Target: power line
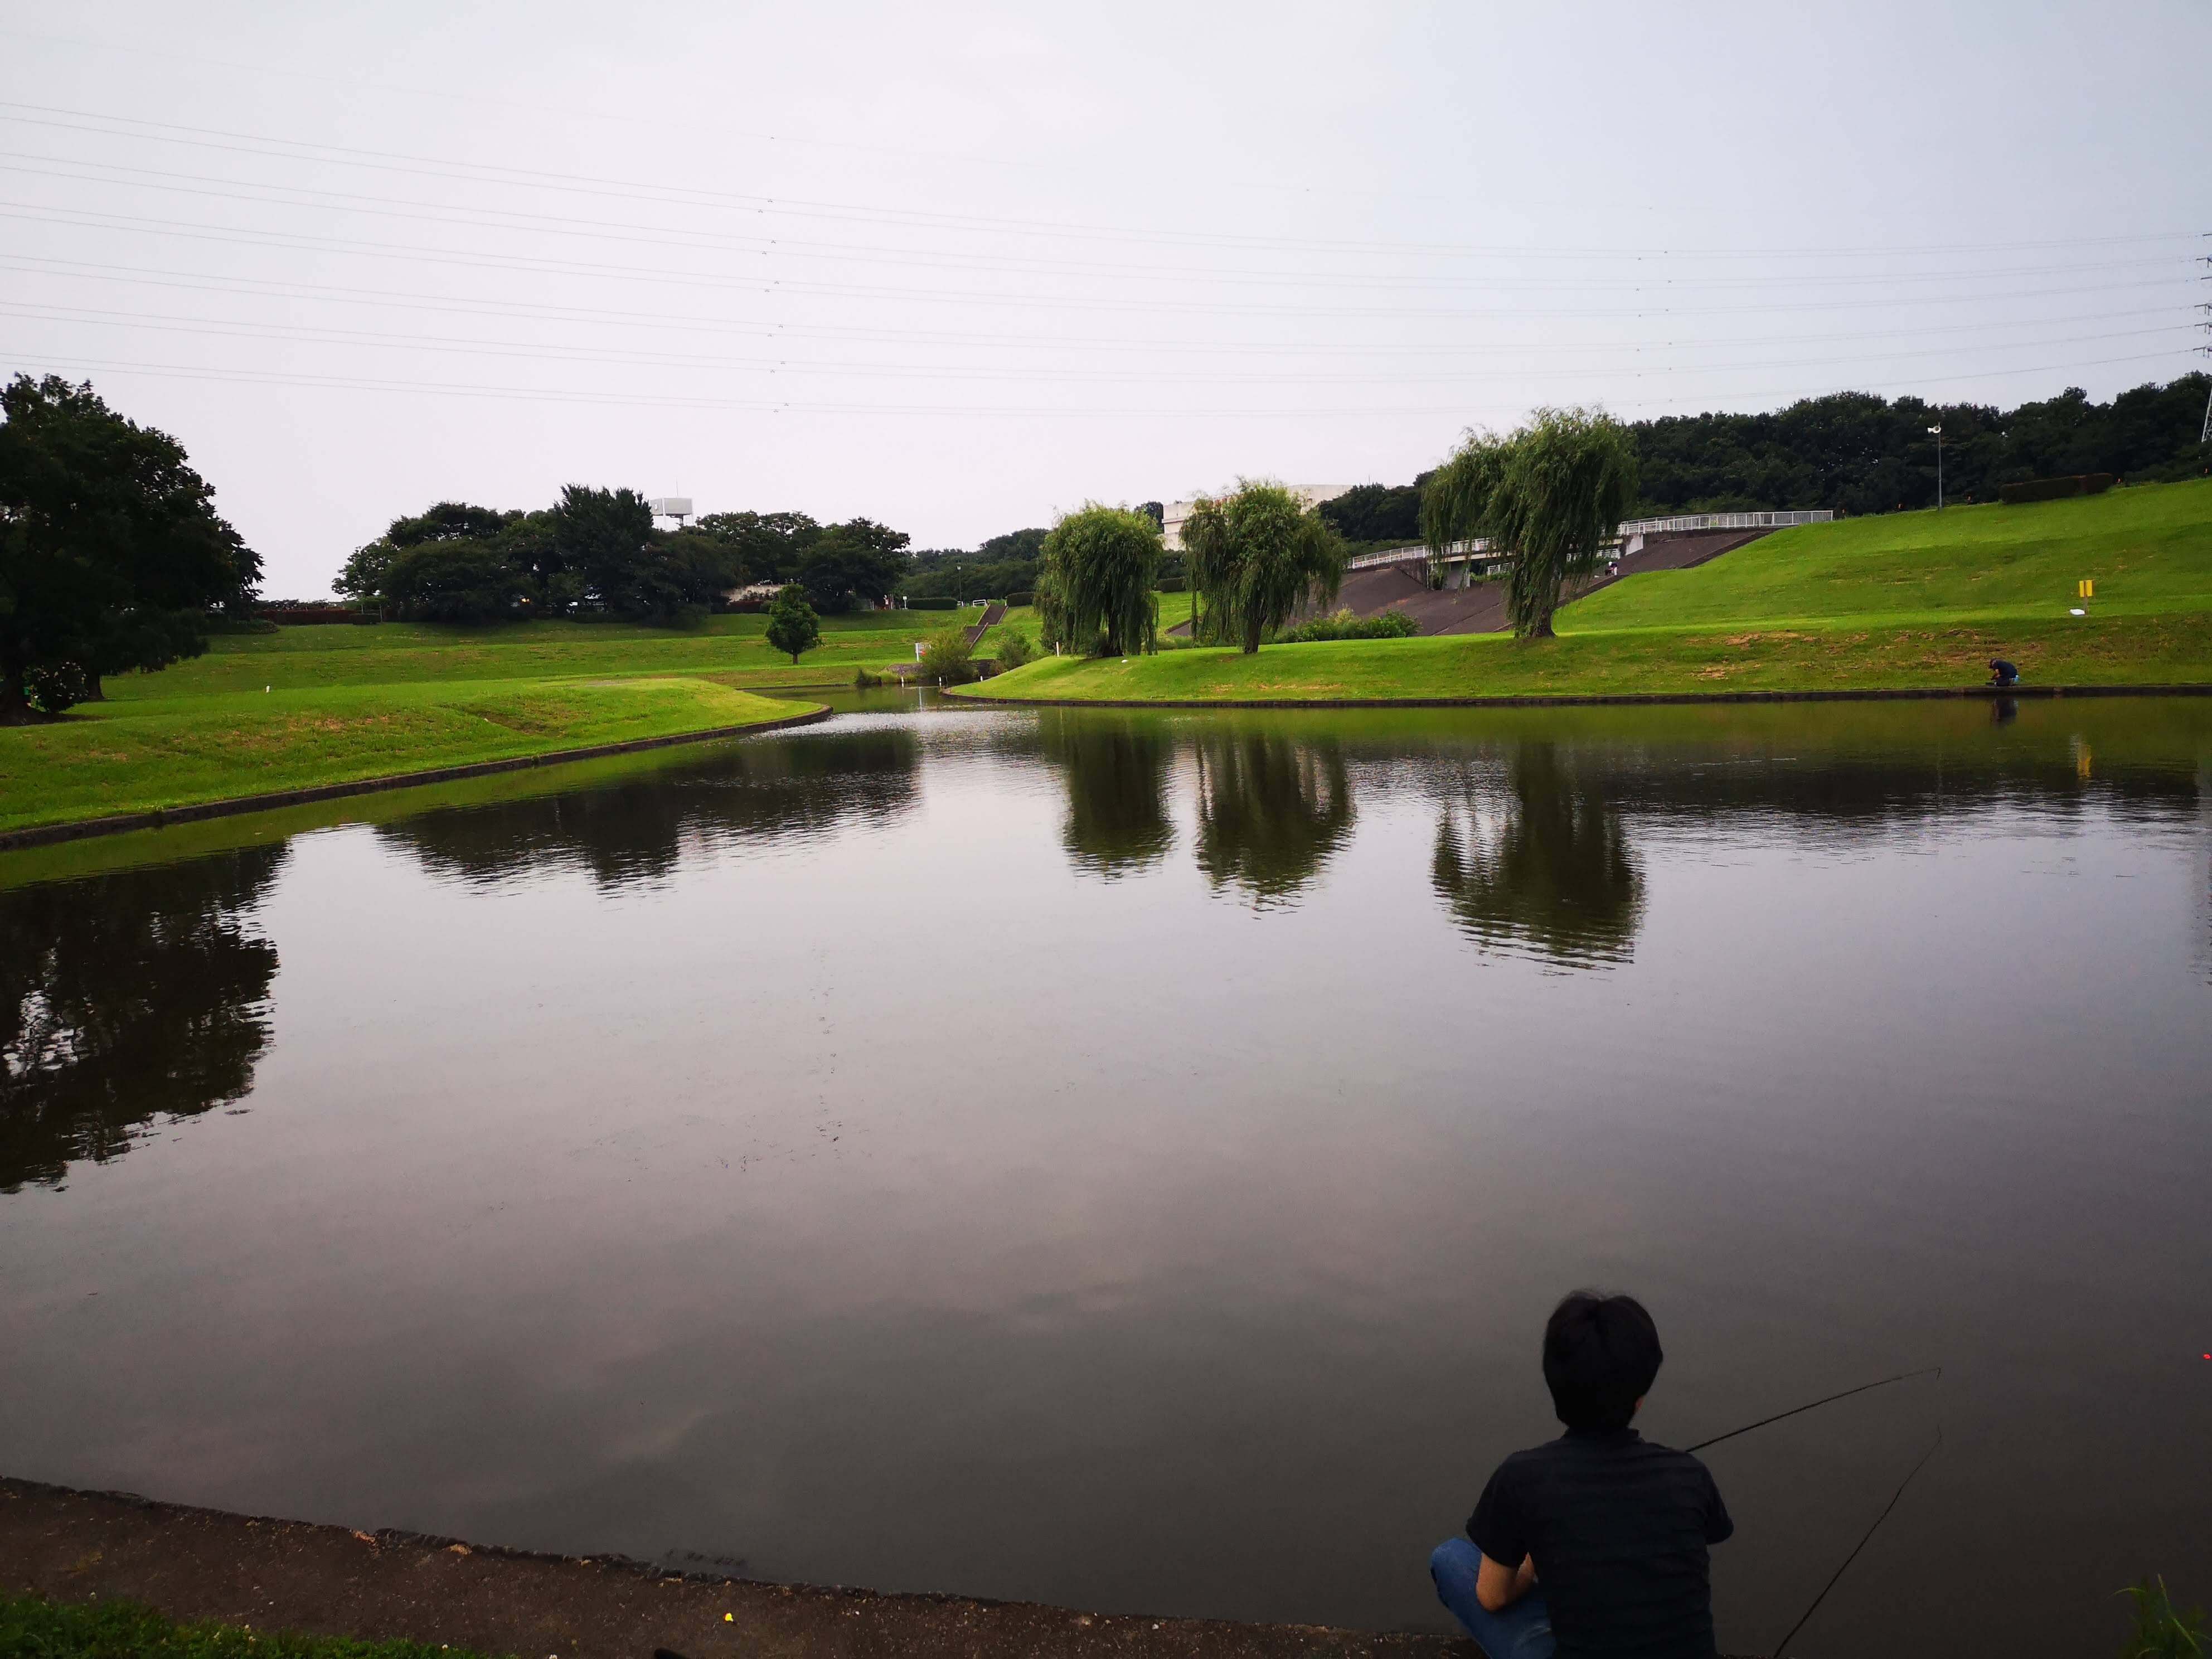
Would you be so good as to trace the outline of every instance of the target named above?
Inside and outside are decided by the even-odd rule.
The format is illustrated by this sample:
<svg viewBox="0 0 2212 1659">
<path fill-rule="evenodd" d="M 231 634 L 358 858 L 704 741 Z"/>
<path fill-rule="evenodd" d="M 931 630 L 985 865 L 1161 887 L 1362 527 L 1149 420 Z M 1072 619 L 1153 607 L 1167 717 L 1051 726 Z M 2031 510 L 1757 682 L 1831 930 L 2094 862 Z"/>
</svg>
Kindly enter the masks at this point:
<svg viewBox="0 0 2212 1659">
<path fill-rule="evenodd" d="M 0 356 L 49 371 L 94 369 L 178 379 L 442 396 L 683 410 L 757 410 L 799 414 L 1103 417 L 1223 416 L 1308 418 L 1316 417 L 1434 416 L 1462 419 L 1470 412 L 1466 404 L 1358 407 L 1286 407 L 1279 403 L 1244 407 L 1189 408 L 1085 405 L 871 404 L 802 404 L 787 400 L 713 398 L 684 395 L 571 392 L 519 386 L 491 386 L 278 372 L 216 370 L 199 366 L 52 356 L 0 347 Z M 1883 382 L 1887 388 L 1932 386 L 2171 359 L 2171 350 Z M 1829 386 L 1814 392 L 1797 388 L 1739 393 L 1740 400 L 1761 403 L 1791 402 L 1845 388 Z M 1711 401 L 1704 396 L 1622 400 L 1640 408 L 1676 407 Z"/>
<path fill-rule="evenodd" d="M 250 246 L 314 249 L 503 271 L 569 276 L 779 295 L 919 301 L 927 303 L 1251 317 L 1340 315 L 1394 318 L 1457 318 L 1482 314 L 1528 318 L 1569 316 L 1636 318 L 1719 314 L 1732 311 L 1798 311 L 1972 303 L 2158 287 L 2186 278 L 2156 278 L 2008 293 L 1919 295 L 1904 302 L 1893 298 L 1696 307 L 1649 305 L 1606 310 L 1518 309 L 1483 313 L 1469 308 L 1180 303 L 1166 301 L 1043 295 L 1016 292 L 973 292 L 823 283 L 783 277 L 739 278 L 477 251 L 468 256 L 421 244 L 385 243 L 288 231 L 258 231 L 147 216 L 52 209 L 36 204 L 0 200 L 0 217 L 96 229 L 155 229 L 172 234 Z"/>
<path fill-rule="evenodd" d="M 410 153 L 323 143 L 11 100 L 0 100 L 0 119 L 130 138 L 146 137 L 227 149 L 240 143 L 263 147 L 246 152 L 330 164 L 376 167 L 393 171 L 430 167 L 437 176 L 459 180 L 580 191 L 635 201 L 642 195 L 675 205 L 725 204 L 759 212 L 859 216 L 866 222 L 962 231 L 1316 252 L 1426 252 L 1474 257 L 1614 260 L 1627 258 L 1890 258 L 1947 253 L 2112 246 L 2191 240 L 2191 232 L 2167 231 L 1982 244 L 1869 245 L 1759 249 L 1701 248 L 1661 246 L 1540 248 L 1449 242 L 1366 242 L 1318 238 L 1260 237 L 1228 233 L 1164 232 L 1155 227 L 1116 226 L 933 211 L 682 186 L 657 182 L 470 162 Z M 106 127 L 74 125 L 56 117 L 111 124 Z"/>
<path fill-rule="evenodd" d="M 1739 276 L 1676 276 L 1602 281 L 1583 279 L 1517 281 L 1486 276 L 1392 278 L 1331 271 L 1252 271 L 1201 267 L 1043 259 L 1011 255 L 977 258 L 927 250 L 872 248 L 852 243 L 806 241 L 544 214 L 278 185 L 0 150 L 0 161 L 58 161 L 75 171 L 12 164 L 9 173 L 293 208 L 328 208 L 421 222 L 526 232 L 707 252 L 736 250 L 776 257 L 802 256 L 836 261 L 937 270 L 1012 271 L 1051 276 L 1086 275 L 1322 289 L 1644 291 L 1681 286 L 1726 289 L 1789 283 L 1794 287 L 1931 283 L 2142 269 L 2172 262 L 2177 256 L 2153 255 L 2099 262 L 1963 270 L 1842 273 L 1808 278 L 1802 274 Z M 102 173 L 121 173 L 172 182 L 146 185 Z M 525 222 L 488 225 L 485 213 Z M 286 200 L 277 193 L 321 200 Z"/>
<path fill-rule="evenodd" d="M 1407 374 L 1401 370 L 1362 374 L 1165 374 L 1152 370 L 1001 369 L 861 361 L 809 362 L 786 357 L 722 358 L 619 348 L 550 347 L 527 341 L 471 341 L 448 336 L 417 336 L 240 322 L 233 319 L 112 312 L 0 301 L 0 313 L 107 327 L 131 327 L 212 337 L 282 340 L 374 349 L 398 349 L 544 361 L 817 374 L 864 374 L 956 380 L 1019 380 L 1066 384 L 1316 385 L 1362 384 L 1446 385 L 1502 378 L 1516 381 L 1587 379 L 1589 368 Z M 1655 374 L 1723 374 L 1777 368 L 1804 368 L 1957 355 L 1954 346 L 1836 357 L 1608 368 L 1611 375 L 1634 380 Z M 2059 344 L 2087 343 L 2164 334 L 2195 325 L 2169 324 L 2162 326 L 1981 344 L 1985 351 L 2039 349 Z"/>
<path fill-rule="evenodd" d="M 427 311 L 447 314 L 746 336 L 955 345 L 971 349 L 1164 349 L 1188 356 L 1448 356 L 1535 349 L 1525 343 L 1418 342 L 1319 343 L 1309 341 L 1231 342 L 1139 337 L 1088 337 L 777 323 L 742 323 L 720 316 L 535 304 L 503 298 L 495 301 L 235 276 L 219 282 L 196 272 L 0 253 L 0 270 L 191 291 Z M 1937 322 L 1908 328 L 1811 334 L 1793 331 L 1786 340 L 1814 343 L 1984 332 L 2008 328 L 2104 323 L 2172 314 L 2168 306 L 1977 323 Z M 1542 342 L 1546 354 L 1597 352 L 1635 355 L 1660 350 L 1711 349 L 1785 343 L 1767 337 Z"/>
</svg>

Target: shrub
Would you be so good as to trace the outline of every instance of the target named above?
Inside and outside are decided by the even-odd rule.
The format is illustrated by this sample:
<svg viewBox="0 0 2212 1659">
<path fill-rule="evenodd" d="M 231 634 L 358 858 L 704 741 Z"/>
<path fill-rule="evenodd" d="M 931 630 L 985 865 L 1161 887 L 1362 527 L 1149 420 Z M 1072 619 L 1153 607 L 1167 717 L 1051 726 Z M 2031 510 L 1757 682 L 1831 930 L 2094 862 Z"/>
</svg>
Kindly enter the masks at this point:
<svg viewBox="0 0 2212 1659">
<path fill-rule="evenodd" d="M 971 647 L 967 641 L 964 629 L 955 627 L 931 636 L 917 665 L 916 676 L 922 683 L 939 685 L 966 683 L 978 678 Z"/>
<path fill-rule="evenodd" d="M 1004 602 L 1011 608 L 1020 608 L 1034 605 L 1036 597 L 1035 592 L 1016 592 L 1008 593 Z"/>
<path fill-rule="evenodd" d="M 1036 646 L 1026 633 L 1018 629 L 1008 629 L 1002 631 L 994 643 L 995 661 L 1000 671 L 1003 672 L 1022 666 L 1034 659 L 1037 653 Z"/>
<path fill-rule="evenodd" d="M 854 690 L 862 690 L 879 688 L 886 684 L 885 677 L 873 673 L 863 666 L 856 669 L 854 681 Z"/>
<path fill-rule="evenodd" d="M 2043 479 L 2001 485 L 1999 494 L 2005 504 L 2019 504 L 2102 493 L 2112 486 L 2115 478 L 2109 473 L 2093 474 Z"/>
<path fill-rule="evenodd" d="M 908 596 L 904 600 L 904 607 L 910 610 L 923 611 L 951 611 L 961 608 L 961 603 L 957 599 L 948 597 L 921 597 Z"/>
<path fill-rule="evenodd" d="M 1179 576 L 1167 576 L 1158 579 L 1156 584 L 1156 591 L 1164 593 L 1178 593 L 1187 591 L 1188 584 L 1185 578 Z"/>
<path fill-rule="evenodd" d="M 802 653 L 815 648 L 820 639 L 819 622 L 803 586 L 794 583 L 781 588 L 770 605 L 765 635 L 768 643 L 777 650 L 788 654 L 796 665 Z"/>
<path fill-rule="evenodd" d="M 1401 610 L 1388 610 L 1365 618 L 1358 617 L 1347 609 L 1342 609 L 1328 617 L 1314 619 L 1283 633 L 1279 641 L 1289 643 L 1343 640 L 1367 640 L 1410 637 L 1419 634 L 1419 626 L 1412 617 Z"/>
<path fill-rule="evenodd" d="M 2136 1628 L 2124 1652 L 2124 1659 L 2199 1659 L 2205 1651 L 2204 1614 L 2201 1609 L 2181 1610 L 2174 1606 L 2161 1577 L 2145 1579 L 2121 1592 L 2133 1601 Z"/>
</svg>

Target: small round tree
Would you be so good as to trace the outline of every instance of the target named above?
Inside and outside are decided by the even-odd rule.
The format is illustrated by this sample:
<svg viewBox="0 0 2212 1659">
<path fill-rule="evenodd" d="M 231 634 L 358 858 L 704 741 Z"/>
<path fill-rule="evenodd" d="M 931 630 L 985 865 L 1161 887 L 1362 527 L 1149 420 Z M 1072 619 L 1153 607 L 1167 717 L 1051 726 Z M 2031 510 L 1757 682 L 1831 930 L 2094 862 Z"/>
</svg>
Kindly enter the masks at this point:
<svg viewBox="0 0 2212 1659">
<path fill-rule="evenodd" d="M 1638 487 L 1634 441 L 1626 429 L 1603 411 L 1577 409 L 1538 409 L 1524 426 L 1506 437 L 1470 433 L 1460 449 L 1430 479 L 1422 495 L 1422 530 L 1432 554 L 1440 556 L 1455 542 L 1480 536 L 1509 556 L 1508 605 L 1516 634 L 1523 638 L 1549 638 L 1565 585 L 1595 570 Z"/>
<path fill-rule="evenodd" d="M 789 654 L 794 665 L 802 653 L 815 647 L 820 641 L 820 622 L 802 586 L 793 583 L 780 589 L 769 609 L 766 637 L 772 647 Z"/>
<path fill-rule="evenodd" d="M 1056 596 L 1056 615 L 1047 615 L 1060 641 L 1078 652 L 1091 649 L 1098 641 L 1108 656 L 1151 651 L 1156 645 L 1157 604 L 1152 590 L 1163 550 L 1160 527 L 1146 514 L 1092 503 L 1060 519 L 1042 545 L 1047 574 L 1040 587 L 1040 611 L 1046 591 Z"/>
<path fill-rule="evenodd" d="M 1246 653 L 1255 653 L 1267 635 L 1279 629 L 1309 598 L 1324 605 L 1334 599 L 1343 575 L 1346 554 L 1340 537 L 1280 484 L 1244 479 L 1230 495 L 1197 502 L 1182 531 L 1193 591 L 1204 598 L 1213 632 L 1238 643 Z"/>
</svg>

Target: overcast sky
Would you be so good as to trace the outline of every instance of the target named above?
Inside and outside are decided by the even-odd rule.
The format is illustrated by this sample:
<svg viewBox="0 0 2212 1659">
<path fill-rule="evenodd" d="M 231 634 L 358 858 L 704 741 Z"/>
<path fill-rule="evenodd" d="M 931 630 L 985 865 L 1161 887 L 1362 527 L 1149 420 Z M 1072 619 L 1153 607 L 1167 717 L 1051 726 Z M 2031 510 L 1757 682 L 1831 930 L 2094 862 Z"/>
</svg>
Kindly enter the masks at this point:
<svg viewBox="0 0 2212 1659">
<path fill-rule="evenodd" d="M 0 368 L 88 377 L 116 408 L 179 435 L 266 566 L 270 595 L 319 595 L 349 550 L 439 498 L 535 507 L 570 481 L 694 495 L 702 510 L 780 509 L 889 521 L 924 546 L 964 546 L 1091 500 L 1174 499 L 1250 474 L 1302 483 L 1406 482 L 1471 424 L 1510 425 L 1538 404 L 1599 403 L 1625 416 L 1773 406 L 1840 387 L 2009 404 L 2078 384 L 2097 396 L 2189 371 L 2212 222 L 2212 9 L 2199 0 L 2130 4 L 1345 5 L 715 4 L 151 4 L 0 8 Z"/>
</svg>

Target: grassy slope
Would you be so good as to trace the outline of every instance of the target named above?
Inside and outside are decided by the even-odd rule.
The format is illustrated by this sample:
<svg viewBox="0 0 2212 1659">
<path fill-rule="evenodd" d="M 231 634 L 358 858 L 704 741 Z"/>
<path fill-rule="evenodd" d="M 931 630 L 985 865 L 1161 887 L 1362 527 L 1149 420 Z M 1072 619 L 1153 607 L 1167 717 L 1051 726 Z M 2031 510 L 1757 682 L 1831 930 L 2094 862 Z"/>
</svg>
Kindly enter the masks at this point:
<svg viewBox="0 0 2212 1659">
<path fill-rule="evenodd" d="M 1561 612 L 1559 640 L 1528 644 L 1494 635 L 1271 647 L 1251 657 L 1210 648 L 1121 661 L 1042 660 L 982 688 L 989 696 L 1083 700 L 1243 700 L 1692 692 L 1955 686 L 1979 683 L 1990 655 L 2010 657 L 2033 682 L 2112 684 L 2212 682 L 2212 482 L 2135 489 L 2087 501 L 1889 516 L 1780 533 L 1695 569 L 1632 577 Z M 2097 580 L 2089 617 L 2068 616 L 2078 578 Z"/>
<path fill-rule="evenodd" d="M 635 678 L 616 680 L 458 681 L 413 685 L 364 685 L 110 706 L 98 718 L 0 731 L 0 830 L 720 727 L 751 725 L 787 716 L 804 708 L 694 678 Z"/>
<path fill-rule="evenodd" d="M 119 676 L 106 682 L 107 696 L 115 702 L 165 701 L 207 694 L 355 684 L 540 678 L 550 675 L 655 675 L 711 672 L 728 684 L 817 684 L 851 679 L 854 668 L 913 659 L 912 641 L 946 626 L 978 620 L 979 610 L 962 612 L 884 612 L 823 619 L 823 643 L 795 665 L 763 640 L 764 617 L 756 615 L 717 616 L 695 631 L 551 621 L 478 628 L 393 623 L 367 627 L 335 625 L 280 629 L 276 634 L 218 636 L 208 653 L 152 676 Z"/>
<path fill-rule="evenodd" d="M 2077 580 L 2095 579 L 2097 616 L 2212 612 L 2212 481 L 2124 489 L 2100 497 L 2014 507 L 1996 504 L 1874 517 L 1781 532 L 1694 569 L 1632 576 L 1566 609 L 1559 625 L 1575 630 L 1705 625 L 1736 619 L 1789 620 L 1984 616 L 2057 617 L 2074 603 Z"/>
</svg>

